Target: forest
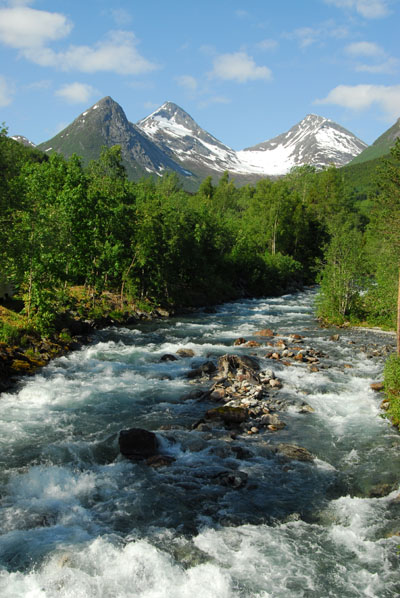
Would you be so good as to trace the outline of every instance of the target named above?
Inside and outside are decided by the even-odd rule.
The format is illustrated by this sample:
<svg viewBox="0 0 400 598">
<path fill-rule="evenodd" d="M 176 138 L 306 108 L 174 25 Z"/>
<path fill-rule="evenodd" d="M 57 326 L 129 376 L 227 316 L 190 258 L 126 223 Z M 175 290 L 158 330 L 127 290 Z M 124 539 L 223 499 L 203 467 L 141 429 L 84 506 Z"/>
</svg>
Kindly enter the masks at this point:
<svg viewBox="0 0 400 598">
<path fill-rule="evenodd" d="M 60 314 L 76 309 L 86 316 L 94 317 L 105 309 L 104 298 L 112 296 L 114 317 L 128 313 L 132 304 L 150 310 L 155 306 L 175 309 L 212 304 L 242 297 L 276 295 L 310 284 L 320 284 L 317 312 L 322 321 L 336 325 L 365 323 L 391 329 L 396 328 L 400 238 L 400 140 L 396 142 L 390 158 L 380 160 L 373 177 L 332 166 L 320 172 L 309 166 L 295 168 L 285 177 L 273 181 L 266 179 L 238 188 L 225 172 L 217 184 L 208 176 L 194 194 L 184 191 L 177 176 L 173 174 L 133 182 L 128 180 L 119 146 L 103 149 L 100 157 L 84 167 L 76 154 L 67 160 L 58 154 L 47 156 L 37 150 L 24 147 L 7 136 L 7 129 L 3 125 L 0 139 L 0 283 L 11 285 L 19 301 L 19 320 L 2 317 L 0 324 L 0 341 L 6 342 L 16 334 L 32 330 L 44 337 L 58 333 Z"/>
</svg>

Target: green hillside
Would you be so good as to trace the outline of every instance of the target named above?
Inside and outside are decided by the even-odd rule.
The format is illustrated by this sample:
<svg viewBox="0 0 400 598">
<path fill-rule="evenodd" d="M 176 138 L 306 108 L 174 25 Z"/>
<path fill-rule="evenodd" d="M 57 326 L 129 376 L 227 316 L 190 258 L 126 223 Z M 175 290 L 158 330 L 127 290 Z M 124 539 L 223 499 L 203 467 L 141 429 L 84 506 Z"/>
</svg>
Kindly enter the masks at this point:
<svg viewBox="0 0 400 598">
<path fill-rule="evenodd" d="M 381 135 L 372 145 L 368 147 L 351 161 L 349 164 L 350 166 L 363 163 L 368 161 L 375 160 L 390 153 L 390 150 L 393 146 L 397 138 L 400 137 L 400 117 L 394 125 Z"/>
</svg>

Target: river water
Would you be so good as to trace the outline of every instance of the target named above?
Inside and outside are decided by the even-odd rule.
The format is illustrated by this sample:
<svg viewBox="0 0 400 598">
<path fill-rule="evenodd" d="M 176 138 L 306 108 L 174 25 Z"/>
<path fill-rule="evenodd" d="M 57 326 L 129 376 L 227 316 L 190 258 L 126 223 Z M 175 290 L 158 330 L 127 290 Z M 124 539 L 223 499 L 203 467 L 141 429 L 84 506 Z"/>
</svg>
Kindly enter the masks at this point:
<svg viewBox="0 0 400 598">
<path fill-rule="evenodd" d="M 97 333 L 92 344 L 52 362 L 37 375 L 23 381 L 16 391 L 2 395 L 0 404 L 1 484 L 0 591 L 1 598 L 38 597 L 109 598 L 218 598 L 239 597 L 264 598 L 391 597 L 400 595 L 399 556 L 400 508 L 400 436 L 380 414 L 381 397 L 370 389 L 370 383 L 382 377 L 383 357 L 370 357 L 374 342 L 380 346 L 392 343 L 391 336 L 360 330 L 341 330 L 338 342 L 329 339 L 335 331 L 320 329 L 313 316 L 314 290 L 272 299 L 246 300 L 219 306 L 214 313 L 198 313 L 189 317 L 145 323 L 135 330 L 109 329 Z M 236 337 L 255 338 L 254 331 L 272 327 L 283 339 L 293 332 L 305 336 L 302 345 L 324 353 L 318 371 L 313 372 L 303 363 L 294 362 L 290 367 L 265 358 L 266 347 L 251 349 L 264 367 L 272 368 L 284 386 L 273 395 L 282 399 L 279 416 L 287 426 L 275 432 L 263 428 L 258 434 L 215 428 L 191 429 L 215 403 L 182 397 L 200 386 L 186 379 L 186 372 L 208 359 L 215 360 L 226 352 L 240 354 L 247 349 L 232 346 Z M 164 453 L 176 459 L 169 467 L 156 468 L 123 458 L 118 451 L 118 432 L 134 426 L 156 431 Z M 313 463 L 282 459 L 272 449 L 279 443 L 297 444 L 315 455 Z M 225 471 L 244 472 L 249 478 L 241 489 L 220 484 L 218 474 Z M 192 349 L 196 355 L 164 363 L 160 358 L 181 348 Z M 314 411 L 305 413 L 300 408 L 306 402 Z M 383 483 L 387 491 L 379 495 Z"/>
</svg>

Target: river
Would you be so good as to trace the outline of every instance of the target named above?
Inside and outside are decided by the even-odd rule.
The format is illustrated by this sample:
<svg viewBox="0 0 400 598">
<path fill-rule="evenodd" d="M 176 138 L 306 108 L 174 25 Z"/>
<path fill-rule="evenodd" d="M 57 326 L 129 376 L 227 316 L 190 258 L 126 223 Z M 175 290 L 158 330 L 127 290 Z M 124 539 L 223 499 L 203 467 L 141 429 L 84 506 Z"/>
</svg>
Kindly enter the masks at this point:
<svg viewBox="0 0 400 598">
<path fill-rule="evenodd" d="M 382 378 L 384 357 L 372 353 L 374 346 L 394 343 L 391 336 L 371 331 L 343 329 L 337 342 L 330 339 L 337 330 L 320 329 L 313 315 L 314 289 L 278 298 L 242 301 L 221 305 L 213 312 L 144 323 L 135 329 L 108 329 L 98 332 L 90 345 L 56 360 L 0 399 L 1 484 L 0 591 L 1 598 L 137 598 L 292 598 L 365 597 L 388 598 L 400 595 L 399 556 L 400 533 L 400 436 L 381 415 L 379 404 L 383 397 L 370 389 L 371 382 Z M 323 354 L 317 372 L 295 360 L 288 368 L 280 361 L 265 358 L 266 346 L 251 349 L 265 369 L 271 367 L 284 386 L 273 393 L 282 400 L 279 416 L 287 426 L 274 432 L 263 428 L 257 435 L 218 427 L 191 428 L 214 403 L 183 397 L 200 386 L 186 378 L 187 371 L 208 359 L 216 362 L 222 354 L 247 351 L 232 344 L 236 338 L 257 339 L 255 331 L 270 327 L 286 340 L 291 332 L 304 336 L 302 347 L 310 347 Z M 118 451 L 118 432 L 131 426 L 156 431 L 164 453 L 176 459 L 170 466 L 155 468 L 123 458 Z M 281 442 L 306 447 L 316 458 L 311 462 L 282 459 L 272 450 Z M 245 472 L 247 481 L 240 489 L 219 483 L 218 474 L 228 471 Z M 161 357 L 182 348 L 194 350 L 195 356 L 160 362 Z M 305 403 L 313 409 L 304 413 L 300 406 Z"/>
</svg>

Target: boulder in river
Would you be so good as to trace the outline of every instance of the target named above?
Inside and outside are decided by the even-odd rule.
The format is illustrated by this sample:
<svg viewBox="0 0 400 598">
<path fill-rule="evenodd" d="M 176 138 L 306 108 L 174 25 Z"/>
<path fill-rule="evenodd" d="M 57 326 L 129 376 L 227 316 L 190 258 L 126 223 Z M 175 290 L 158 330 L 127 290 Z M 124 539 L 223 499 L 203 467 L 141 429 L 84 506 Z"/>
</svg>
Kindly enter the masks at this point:
<svg viewBox="0 0 400 598">
<path fill-rule="evenodd" d="M 206 361 L 200 366 L 188 372 L 187 375 L 188 378 L 192 379 L 204 376 L 208 376 L 208 377 L 215 372 L 217 368 L 216 368 L 215 364 L 211 361 Z"/>
<path fill-rule="evenodd" d="M 223 471 L 218 474 L 214 477 L 220 484 L 236 489 L 243 488 L 247 483 L 248 478 L 248 474 L 244 472 L 240 471 Z"/>
<path fill-rule="evenodd" d="M 258 361 L 250 356 L 243 355 L 226 354 L 219 358 L 218 367 L 220 375 L 224 377 L 236 377 L 238 370 L 240 370 L 256 378 L 257 377 L 256 373 L 260 368 Z"/>
<path fill-rule="evenodd" d="M 382 382 L 373 382 L 375 383 L 371 383 L 370 386 L 371 389 L 377 392 L 380 392 L 384 390 L 384 383 Z"/>
<path fill-rule="evenodd" d="M 311 462 L 314 460 L 314 456 L 306 449 L 297 445 L 281 443 L 276 447 L 276 451 L 278 455 L 286 457 L 287 459 L 300 461 L 307 462 Z"/>
<path fill-rule="evenodd" d="M 126 458 L 137 460 L 146 459 L 155 455 L 158 453 L 158 442 L 155 433 L 141 428 L 132 428 L 127 430 L 121 430 L 119 437 L 119 445 L 120 451 Z"/>
<path fill-rule="evenodd" d="M 207 419 L 222 419 L 226 423 L 238 424 L 242 423 L 248 419 L 249 415 L 247 408 L 241 407 L 225 406 L 227 405 L 215 408 L 214 408 L 207 411 L 206 416 Z"/>
<path fill-rule="evenodd" d="M 189 357 L 193 357 L 195 356 L 195 352 L 191 349 L 188 349 L 182 348 L 176 351 L 177 355 L 178 355 L 183 358 Z"/>
<path fill-rule="evenodd" d="M 263 329 L 254 333 L 254 335 L 264 337 L 273 337 L 274 335 L 274 333 L 272 329 Z"/>
</svg>

